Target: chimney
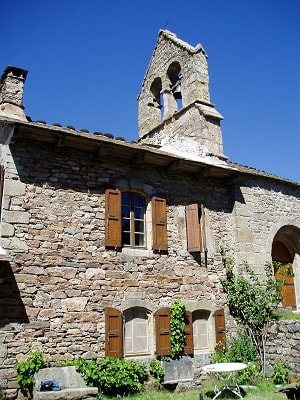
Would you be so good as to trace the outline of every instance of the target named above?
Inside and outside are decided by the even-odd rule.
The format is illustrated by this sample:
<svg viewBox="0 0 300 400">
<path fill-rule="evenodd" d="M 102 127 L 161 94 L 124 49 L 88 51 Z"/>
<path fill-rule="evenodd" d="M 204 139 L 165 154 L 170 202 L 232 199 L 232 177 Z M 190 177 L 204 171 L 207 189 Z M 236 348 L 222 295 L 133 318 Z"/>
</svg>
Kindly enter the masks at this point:
<svg viewBox="0 0 300 400">
<path fill-rule="evenodd" d="M 16 119 L 21 120 L 27 121 L 24 111 L 23 98 L 23 88 L 26 77 L 28 71 L 15 67 L 7 66 L 4 71 L 1 77 L 0 84 L 0 116 L 4 116 Z"/>
</svg>

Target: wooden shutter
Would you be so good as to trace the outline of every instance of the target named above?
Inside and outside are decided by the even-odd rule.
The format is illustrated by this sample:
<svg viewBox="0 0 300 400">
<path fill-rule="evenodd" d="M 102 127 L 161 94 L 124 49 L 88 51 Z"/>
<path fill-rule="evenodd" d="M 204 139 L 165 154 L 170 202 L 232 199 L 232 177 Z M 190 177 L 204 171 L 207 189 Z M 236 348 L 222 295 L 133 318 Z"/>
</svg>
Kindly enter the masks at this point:
<svg viewBox="0 0 300 400">
<path fill-rule="evenodd" d="M 170 326 L 170 308 L 164 308 L 157 311 L 155 315 L 156 331 L 156 356 L 170 356 L 171 352 L 170 333 L 171 333 Z"/>
<path fill-rule="evenodd" d="M 122 314 L 119 310 L 112 308 L 105 308 L 105 355 L 108 357 L 123 358 L 123 325 Z"/>
<path fill-rule="evenodd" d="M 215 312 L 215 325 L 216 345 L 216 349 L 220 349 L 224 347 L 226 344 L 226 337 L 225 332 L 226 334 L 225 325 L 225 320 L 224 309 L 220 309 Z"/>
<path fill-rule="evenodd" d="M 105 193 L 105 217 L 106 221 L 105 234 L 105 246 L 110 247 L 122 247 L 121 232 L 121 191 L 118 189 L 107 189 Z"/>
<path fill-rule="evenodd" d="M 152 199 L 152 216 L 153 238 L 153 250 L 162 251 L 167 251 L 168 247 L 167 246 L 167 222 L 166 203 L 165 199 L 154 196 Z"/>
<path fill-rule="evenodd" d="M 192 204 L 187 206 L 186 207 L 186 216 L 187 238 L 187 246 L 188 252 L 201 252 L 202 250 L 202 245 L 201 226 L 199 222 L 199 219 L 198 204 Z"/>
<path fill-rule="evenodd" d="M 185 319 L 186 324 L 185 329 L 186 338 L 184 350 L 184 354 L 193 355 L 194 351 L 193 340 L 193 329 L 192 312 L 188 311 L 186 311 Z"/>
</svg>

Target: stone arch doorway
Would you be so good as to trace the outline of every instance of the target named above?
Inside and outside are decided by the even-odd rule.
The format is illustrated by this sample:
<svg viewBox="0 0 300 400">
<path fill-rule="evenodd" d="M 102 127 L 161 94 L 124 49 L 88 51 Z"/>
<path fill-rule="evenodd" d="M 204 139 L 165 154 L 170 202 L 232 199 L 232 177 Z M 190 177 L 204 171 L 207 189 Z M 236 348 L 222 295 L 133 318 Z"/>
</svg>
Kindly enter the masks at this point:
<svg viewBox="0 0 300 400">
<path fill-rule="evenodd" d="M 272 260 L 281 263 L 280 268 L 275 268 L 274 274 L 276 279 L 280 279 L 283 281 L 282 292 L 282 306 L 295 310 L 299 304 L 300 296 L 300 252 L 300 231 L 298 228 L 288 225 L 286 225 L 277 232 L 273 240 L 272 247 Z"/>
</svg>

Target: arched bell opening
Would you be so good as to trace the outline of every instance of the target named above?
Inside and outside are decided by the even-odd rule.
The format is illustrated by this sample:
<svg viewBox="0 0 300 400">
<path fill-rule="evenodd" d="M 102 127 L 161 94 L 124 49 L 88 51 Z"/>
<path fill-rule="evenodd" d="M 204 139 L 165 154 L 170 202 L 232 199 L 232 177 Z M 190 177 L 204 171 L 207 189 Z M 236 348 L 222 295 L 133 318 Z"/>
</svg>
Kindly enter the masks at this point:
<svg viewBox="0 0 300 400">
<path fill-rule="evenodd" d="M 150 105 L 157 111 L 158 119 L 160 122 L 163 118 L 164 110 L 164 102 L 162 92 L 162 83 L 161 78 L 157 77 L 158 78 L 155 78 L 151 85 L 150 90 L 152 98 L 152 102 L 148 105 Z"/>
<path fill-rule="evenodd" d="M 173 62 L 169 67 L 167 73 L 167 75 L 170 81 L 170 88 L 177 105 L 177 110 L 181 109 L 183 105 L 182 102 L 182 73 L 180 64 L 177 62 Z"/>
</svg>

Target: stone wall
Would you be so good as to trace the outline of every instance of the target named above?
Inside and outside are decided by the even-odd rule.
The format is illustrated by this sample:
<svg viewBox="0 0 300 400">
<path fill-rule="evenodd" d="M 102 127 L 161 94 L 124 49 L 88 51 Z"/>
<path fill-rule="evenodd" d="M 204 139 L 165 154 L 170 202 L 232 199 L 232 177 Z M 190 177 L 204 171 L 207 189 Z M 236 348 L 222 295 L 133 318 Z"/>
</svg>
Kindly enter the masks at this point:
<svg viewBox="0 0 300 400">
<path fill-rule="evenodd" d="M 233 214 L 235 217 L 235 241 L 236 245 L 235 252 L 239 261 L 248 260 L 252 265 L 257 267 L 270 259 L 272 242 L 277 231 L 284 225 L 292 225 L 300 228 L 299 214 L 300 200 L 298 190 L 284 184 L 280 185 L 272 180 L 266 180 L 258 178 L 250 177 L 246 180 L 242 178 L 236 188 L 235 196 L 236 200 Z"/>
<path fill-rule="evenodd" d="M 50 361 L 72 358 L 80 355 L 89 358 L 104 355 L 104 308 L 108 306 L 122 309 L 128 305 L 146 305 L 153 313 L 161 307 L 170 306 L 175 298 L 181 298 L 194 304 L 211 304 L 212 310 L 226 305 L 219 278 L 224 273 L 218 249 L 221 243 L 227 247 L 229 235 L 223 227 L 230 227 L 230 209 L 228 188 L 221 185 L 194 181 L 194 177 L 180 176 L 167 176 L 156 170 L 133 171 L 129 165 L 121 164 L 118 160 L 113 164 L 107 160 L 96 164 L 93 156 L 79 151 L 64 149 L 53 153 L 51 145 L 18 140 L 2 157 L 6 164 L 6 183 L 4 193 L 2 244 L 9 254 L 10 262 L 1 265 L 1 279 L 6 291 L 0 331 L 3 351 L 0 360 L 3 379 L 11 389 L 16 388 L 15 373 L 12 368 L 15 362 L 24 358 L 30 350 L 40 349 Z M 147 193 L 154 191 L 167 198 L 168 228 L 168 254 L 154 254 L 150 248 L 145 251 L 123 251 L 107 250 L 104 245 L 105 227 L 105 188 L 115 186 L 137 188 Z M 210 239 L 207 265 L 187 252 L 184 213 L 184 206 L 193 202 L 205 201 L 207 208 L 207 232 Z"/>
<path fill-rule="evenodd" d="M 165 121 L 156 127 L 147 135 L 142 139 L 142 144 L 160 145 L 162 150 L 173 152 L 182 155 L 190 155 L 187 157 L 202 157 L 203 159 L 224 159 L 222 137 L 220 126 L 220 119 L 223 117 L 212 107 L 201 105 L 200 103 L 196 103 L 179 111 L 171 118 Z M 210 117 L 214 114 L 214 118 Z"/>
<path fill-rule="evenodd" d="M 297 309 L 300 310 L 300 273 L 299 236 L 300 222 L 299 218 L 300 200 L 297 188 L 284 184 L 280 185 L 272 180 L 267 180 L 259 178 L 250 177 L 246 179 L 240 179 L 239 184 L 235 188 L 235 196 L 236 200 L 232 214 L 234 218 L 234 226 L 232 242 L 232 246 L 233 255 L 239 266 L 246 260 L 258 274 L 263 274 L 263 266 L 267 261 L 271 261 L 272 242 L 280 229 L 285 229 L 286 233 L 286 240 L 290 240 L 290 245 L 294 252 L 293 269 L 295 289 L 297 305 Z"/>
<path fill-rule="evenodd" d="M 300 376 L 300 320 L 291 320 L 289 321 L 278 321 L 273 323 L 270 328 L 270 332 L 266 346 L 266 352 L 267 356 L 266 359 L 268 367 L 267 372 L 272 377 L 274 363 L 278 360 L 284 361 L 290 370 L 290 376 Z"/>
<path fill-rule="evenodd" d="M 130 306 L 144 306 L 153 313 L 161 307 L 168 306 L 178 297 L 195 309 L 209 305 L 212 311 L 224 306 L 228 317 L 226 299 L 219 279 L 225 275 L 219 251 L 222 245 L 230 254 L 250 257 L 253 251 L 257 258 L 249 260 L 259 266 L 263 258 L 261 252 L 267 257 L 268 249 L 263 250 L 263 245 L 282 216 L 294 217 L 293 208 L 299 210 L 299 200 L 291 191 L 285 194 L 285 187 L 274 190 L 262 181 L 255 186 L 251 179 L 244 181 L 238 197 L 236 188 L 217 179 L 201 179 L 197 176 L 174 171 L 168 175 L 157 168 L 136 169 L 116 158 L 96 160 L 93 154 L 69 148 L 54 148 L 50 144 L 18 138 L 10 147 L 2 146 L 1 160 L 7 166 L 2 221 L 2 246 L 9 252 L 9 262 L 1 262 L 0 271 L 1 286 L 0 353 L 1 384 L 14 394 L 17 389 L 16 374 L 13 368 L 15 362 L 24 359 L 30 350 L 40 349 L 51 362 L 81 356 L 90 358 L 104 355 L 105 328 L 104 323 L 104 308 L 108 306 L 123 310 Z M 167 199 L 168 236 L 168 254 L 152 253 L 150 242 L 145 250 L 109 250 L 105 248 L 105 189 L 112 187 L 141 191 L 148 198 L 155 193 Z M 186 249 L 185 204 L 205 203 L 208 247 L 208 259 L 194 257 Z M 226 318 L 229 335 L 235 327 L 230 318 Z M 207 363 L 207 354 L 203 354 L 202 361 Z M 151 353 L 154 358 L 154 334 Z M 261 209 L 267 217 L 259 218 Z"/>
</svg>

